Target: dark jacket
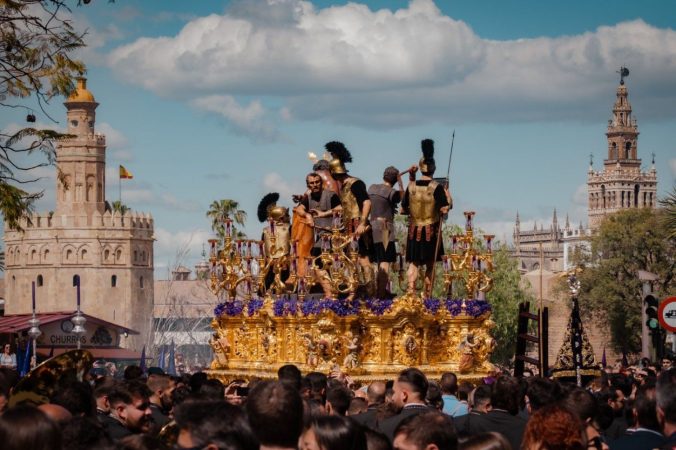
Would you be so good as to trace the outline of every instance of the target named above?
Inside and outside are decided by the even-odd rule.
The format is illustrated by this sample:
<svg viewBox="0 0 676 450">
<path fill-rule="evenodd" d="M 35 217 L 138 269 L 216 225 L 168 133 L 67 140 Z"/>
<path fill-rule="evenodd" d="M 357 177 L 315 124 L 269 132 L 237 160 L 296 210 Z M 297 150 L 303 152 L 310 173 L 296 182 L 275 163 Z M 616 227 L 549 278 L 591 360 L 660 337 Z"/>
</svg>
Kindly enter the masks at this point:
<svg viewBox="0 0 676 450">
<path fill-rule="evenodd" d="M 503 410 L 494 409 L 483 415 L 472 418 L 469 428 L 471 435 L 487 432 L 496 432 L 502 434 L 510 443 L 513 449 L 517 449 L 521 448 L 521 444 L 526 425 L 526 421 L 521 417 L 513 415 Z"/>
<path fill-rule="evenodd" d="M 350 418 L 363 425 L 374 430 L 377 430 L 377 420 L 376 416 L 377 410 L 377 405 L 369 407 L 367 411 L 362 413 L 350 416 Z"/>
<path fill-rule="evenodd" d="M 611 450 L 650 450 L 661 447 L 664 444 L 665 440 L 664 436 L 655 431 L 639 428 L 639 429 L 616 440 L 610 443 Z"/>
<path fill-rule="evenodd" d="M 405 406 L 399 414 L 384 420 L 378 425 L 379 430 L 388 437 L 391 442 L 394 440 L 394 431 L 401 422 L 408 417 L 414 416 L 429 411 L 433 411 L 433 409 L 425 405 L 420 405 L 417 404 Z"/>
</svg>

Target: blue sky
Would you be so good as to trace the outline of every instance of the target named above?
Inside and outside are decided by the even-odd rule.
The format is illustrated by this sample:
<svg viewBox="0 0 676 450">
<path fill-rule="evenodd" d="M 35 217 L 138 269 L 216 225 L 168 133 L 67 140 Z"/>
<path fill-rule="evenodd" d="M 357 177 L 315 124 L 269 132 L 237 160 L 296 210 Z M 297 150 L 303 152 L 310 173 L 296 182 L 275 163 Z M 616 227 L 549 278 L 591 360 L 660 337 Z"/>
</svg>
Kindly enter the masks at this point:
<svg viewBox="0 0 676 450">
<path fill-rule="evenodd" d="M 509 241 L 517 209 L 525 226 L 550 222 L 553 208 L 576 223 L 586 222 L 586 175 L 591 152 L 598 170 L 606 153 L 605 131 L 619 78 L 615 72 L 623 63 L 632 71 L 626 83 L 640 130 L 639 153 L 647 169 L 654 151 L 661 195 L 670 189 L 676 176 L 676 31 L 676 3 L 669 1 L 628 2 L 550 1 L 370 1 L 366 2 L 277 0 L 199 1 L 93 1 L 89 6 L 73 7 L 73 20 L 78 29 L 88 29 L 88 47 L 80 55 L 88 66 L 88 85 L 98 101 L 97 130 L 108 134 L 108 199 L 117 200 L 116 166 L 123 163 L 135 176 L 123 184 L 122 200 L 136 210 L 153 213 L 156 230 L 155 262 L 158 278 L 164 278 L 180 247 L 190 251 L 180 262 L 192 267 L 210 233 L 205 213 L 213 199 L 235 198 L 249 214 L 246 230 L 253 237 L 261 232 L 254 213 L 259 199 L 267 192 L 278 190 L 289 207 L 291 193 L 302 191 L 304 174 L 310 169 L 307 151 L 322 153 L 324 142 L 342 140 L 354 155 L 351 171 L 369 183 L 378 181 L 387 164 L 405 168 L 419 159 L 421 138 L 435 139 L 438 164 L 445 172 L 452 130 L 457 130 L 450 180 L 456 205 L 450 220 L 460 223 L 463 209 L 476 210 L 476 225 Z M 38 184 L 48 190 L 38 209 L 53 209 L 53 174 Z M 0 127 L 21 124 L 14 111 L 0 110 Z M 63 125 L 65 110 L 57 98 L 48 109 Z M 49 120 L 38 113 L 40 124 Z"/>
</svg>

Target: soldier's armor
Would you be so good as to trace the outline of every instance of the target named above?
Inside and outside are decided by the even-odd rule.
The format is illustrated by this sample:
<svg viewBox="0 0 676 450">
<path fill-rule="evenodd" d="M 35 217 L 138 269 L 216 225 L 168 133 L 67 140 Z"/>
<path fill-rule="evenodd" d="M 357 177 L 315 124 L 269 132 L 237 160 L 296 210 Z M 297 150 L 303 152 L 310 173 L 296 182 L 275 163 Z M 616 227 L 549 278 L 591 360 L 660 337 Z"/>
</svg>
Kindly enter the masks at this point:
<svg viewBox="0 0 676 450">
<path fill-rule="evenodd" d="M 417 227 L 431 225 L 438 222 L 440 218 L 439 210 L 435 202 L 434 193 L 438 184 L 436 181 L 432 181 L 426 186 L 419 186 L 415 184 L 410 184 L 408 188 L 409 194 L 409 202 L 410 224 Z"/>
<path fill-rule="evenodd" d="M 331 210 L 331 198 L 334 193 L 328 190 L 324 189 L 319 200 L 317 201 L 313 199 L 311 195 L 308 198 L 309 211 L 314 209 L 323 212 Z M 314 218 L 315 226 L 326 228 L 331 228 L 333 224 L 333 218 L 329 216 L 329 217 Z M 313 246 L 318 248 L 321 247 L 321 240 L 317 237 L 322 231 L 315 229 L 315 241 Z"/>
<path fill-rule="evenodd" d="M 265 255 L 274 259 L 280 258 L 289 254 L 290 246 L 290 224 L 286 223 L 275 223 L 274 232 L 275 238 L 275 247 L 273 250 L 269 228 L 265 228 L 263 231 Z"/>
<path fill-rule="evenodd" d="M 370 222 L 372 226 L 374 242 L 379 243 L 387 243 L 395 241 L 394 228 L 393 224 L 394 214 L 392 206 L 392 199 L 394 192 L 393 188 L 386 184 L 375 184 L 370 186 L 368 191 L 371 202 Z"/>
<path fill-rule="evenodd" d="M 351 189 L 352 185 L 359 179 L 350 176 L 343 184 L 340 196 L 342 207 L 342 211 L 343 219 L 346 224 L 357 219 L 361 219 L 361 212 L 356 198 L 353 194 Z"/>
</svg>

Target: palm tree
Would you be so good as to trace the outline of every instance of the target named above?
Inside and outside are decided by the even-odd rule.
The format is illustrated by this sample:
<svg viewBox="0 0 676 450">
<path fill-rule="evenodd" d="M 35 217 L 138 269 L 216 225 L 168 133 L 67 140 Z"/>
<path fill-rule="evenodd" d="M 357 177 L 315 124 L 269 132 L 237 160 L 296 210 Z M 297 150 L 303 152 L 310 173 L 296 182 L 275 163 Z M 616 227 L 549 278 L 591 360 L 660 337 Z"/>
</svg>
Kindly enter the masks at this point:
<svg viewBox="0 0 676 450">
<path fill-rule="evenodd" d="M 230 199 L 220 199 L 222 200 L 213 201 L 205 215 L 212 220 L 212 230 L 217 233 L 222 240 L 225 236 L 225 223 L 226 219 L 230 219 L 234 221 L 235 224 L 244 226 L 247 216 L 246 211 L 239 209 L 239 204 L 237 201 Z M 237 230 L 233 224 L 232 231 L 232 236 L 237 238 L 246 237 L 244 233 Z"/>
<path fill-rule="evenodd" d="M 664 208 L 665 212 L 665 222 L 667 229 L 668 235 L 672 238 L 676 238 L 676 185 L 672 187 L 672 191 L 665 198 L 660 200 L 660 205 Z"/>
<path fill-rule="evenodd" d="M 122 214 L 120 215 L 125 215 L 130 209 L 129 207 L 118 200 L 119 201 L 113 201 L 112 204 L 112 208 L 113 212 L 116 212 Z"/>
</svg>

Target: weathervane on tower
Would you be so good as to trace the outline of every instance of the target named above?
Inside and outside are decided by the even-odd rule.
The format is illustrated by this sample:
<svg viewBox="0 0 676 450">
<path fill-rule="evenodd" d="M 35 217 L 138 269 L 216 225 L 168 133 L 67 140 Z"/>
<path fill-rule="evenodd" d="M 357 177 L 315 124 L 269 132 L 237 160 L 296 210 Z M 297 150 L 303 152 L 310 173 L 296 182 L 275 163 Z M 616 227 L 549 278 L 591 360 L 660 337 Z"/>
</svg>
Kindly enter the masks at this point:
<svg viewBox="0 0 676 450">
<path fill-rule="evenodd" d="M 629 69 L 624 66 L 621 66 L 619 71 L 615 72 L 618 73 L 619 73 L 621 78 L 620 83 L 622 85 L 624 85 L 624 78 L 629 76 Z"/>
</svg>

